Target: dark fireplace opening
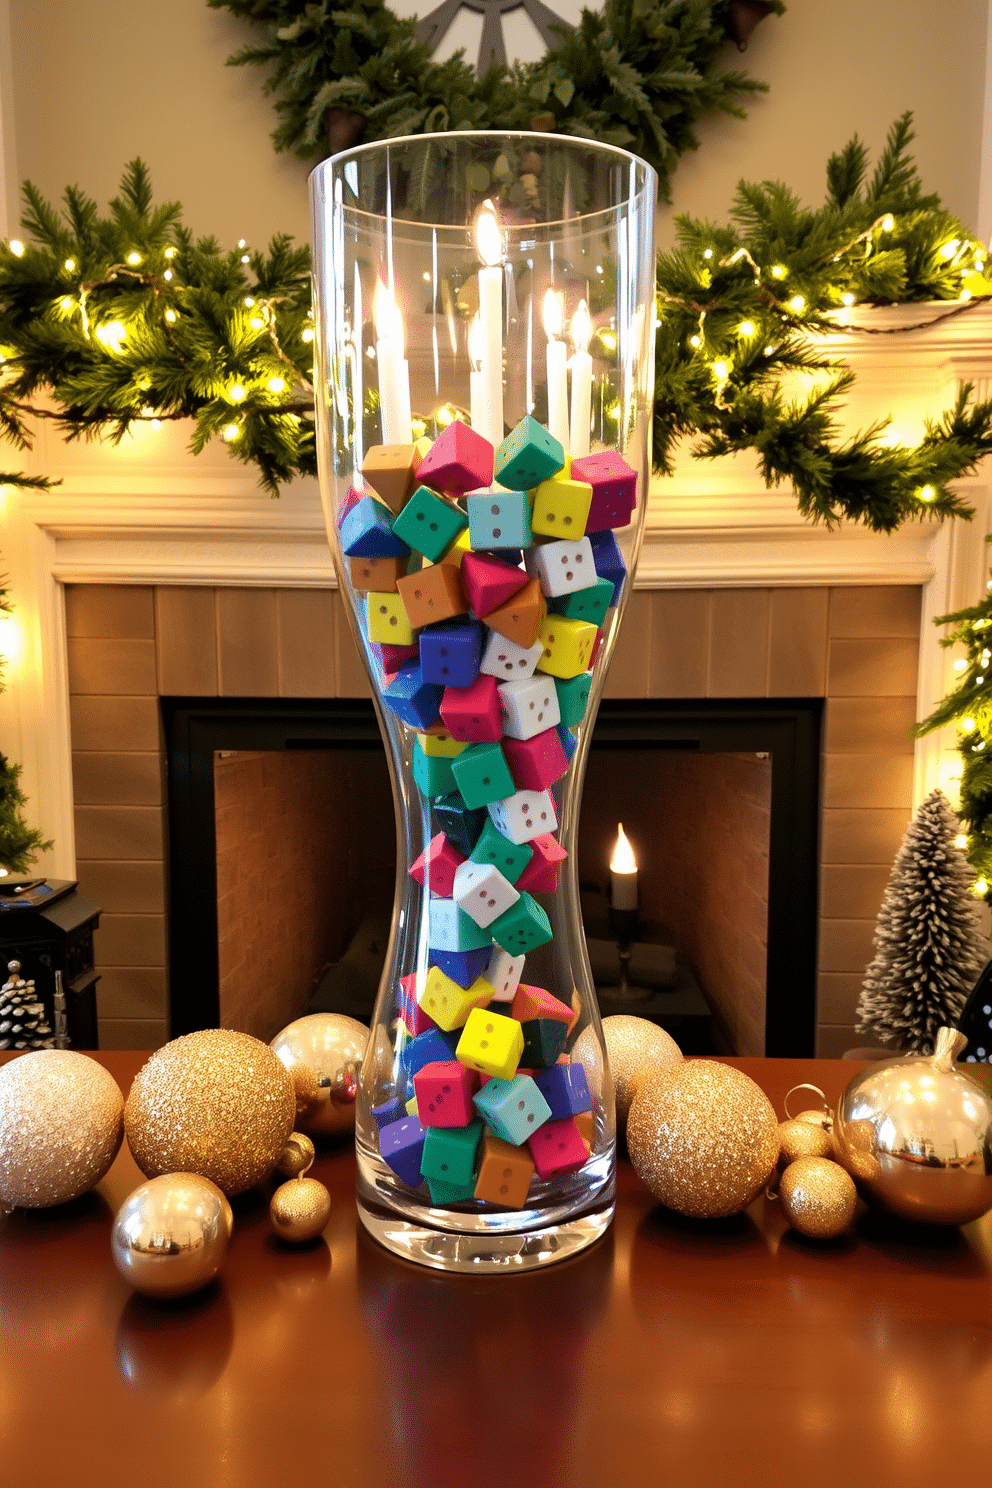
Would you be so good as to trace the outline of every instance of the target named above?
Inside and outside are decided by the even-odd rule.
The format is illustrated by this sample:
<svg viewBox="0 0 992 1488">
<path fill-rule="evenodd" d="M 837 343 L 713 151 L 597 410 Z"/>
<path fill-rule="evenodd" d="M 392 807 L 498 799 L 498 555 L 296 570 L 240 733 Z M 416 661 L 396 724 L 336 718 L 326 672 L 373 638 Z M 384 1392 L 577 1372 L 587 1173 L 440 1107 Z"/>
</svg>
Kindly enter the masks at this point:
<svg viewBox="0 0 992 1488">
<path fill-rule="evenodd" d="M 709 1015 L 704 1036 L 700 1019 L 665 1019 L 665 989 L 641 1003 L 602 1002 L 603 1012 L 630 1011 L 685 1030 L 686 1050 L 800 1056 L 814 1052 L 821 699 L 696 701 L 604 700 L 592 738 L 582 806 L 577 865 L 596 981 L 615 981 L 608 909 L 609 857 L 620 820 L 638 853 L 641 931 L 630 965 L 647 969 L 649 989 L 672 985 Z M 170 1009 L 171 1036 L 221 1023 L 267 1039 L 295 1017 L 320 1008 L 368 1018 L 386 947 L 395 880 L 395 832 L 387 763 L 370 701 L 288 699 L 162 698 L 167 758 Z"/>
</svg>

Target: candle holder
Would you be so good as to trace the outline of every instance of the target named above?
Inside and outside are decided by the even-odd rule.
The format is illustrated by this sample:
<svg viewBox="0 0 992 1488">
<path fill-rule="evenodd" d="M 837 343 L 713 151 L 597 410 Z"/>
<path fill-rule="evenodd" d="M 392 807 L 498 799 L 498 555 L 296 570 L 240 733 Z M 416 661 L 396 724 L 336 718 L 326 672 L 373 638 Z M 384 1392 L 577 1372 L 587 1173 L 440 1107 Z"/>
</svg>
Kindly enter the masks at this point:
<svg viewBox="0 0 992 1488">
<path fill-rule="evenodd" d="M 389 760 L 398 836 L 395 916 L 356 1101 L 357 1201 L 362 1225 L 389 1250 L 432 1267 L 483 1273 L 515 1272 L 572 1255 L 599 1237 L 613 1218 L 616 1125 L 602 1030 L 585 945 L 573 860 L 588 742 L 637 557 L 646 506 L 653 385 L 655 172 L 622 150 L 557 135 L 455 133 L 386 141 L 333 156 L 312 175 L 319 484 L 337 580 L 369 678 Z M 549 431 L 548 368 L 560 377 L 561 354 L 548 339 L 565 341 L 571 370 L 567 427 L 556 386 L 556 441 Z M 562 311 L 552 337 L 542 315 L 549 292 Z M 565 440 L 590 453 L 569 461 Z"/>
<path fill-rule="evenodd" d="M 616 909 L 611 905 L 609 912 L 610 927 L 617 944 L 619 979 L 617 984 L 597 989 L 599 998 L 613 1010 L 615 1005 L 625 1007 L 648 1002 L 656 993 L 651 989 L 630 982 L 630 966 L 633 946 L 638 940 L 640 925 L 639 910 Z"/>
</svg>

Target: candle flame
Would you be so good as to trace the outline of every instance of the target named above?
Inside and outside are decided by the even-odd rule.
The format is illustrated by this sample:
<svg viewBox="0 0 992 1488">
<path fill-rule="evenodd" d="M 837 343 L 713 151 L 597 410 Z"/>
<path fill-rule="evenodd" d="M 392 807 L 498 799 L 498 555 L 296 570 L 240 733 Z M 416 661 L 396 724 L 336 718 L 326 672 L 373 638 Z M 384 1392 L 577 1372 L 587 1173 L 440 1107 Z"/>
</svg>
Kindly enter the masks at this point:
<svg viewBox="0 0 992 1488">
<path fill-rule="evenodd" d="M 549 288 L 545 294 L 543 304 L 543 321 L 546 334 L 549 340 L 553 339 L 562 333 L 564 321 L 563 295 Z"/>
<path fill-rule="evenodd" d="M 637 871 L 637 863 L 631 845 L 624 832 L 622 823 L 618 823 L 618 834 L 610 864 L 610 871 L 618 873 L 631 873 Z"/>
<path fill-rule="evenodd" d="M 372 313 L 377 339 L 381 341 L 388 341 L 395 346 L 402 358 L 404 346 L 404 331 L 402 319 L 399 309 L 382 280 L 378 280 L 373 297 Z"/>
<path fill-rule="evenodd" d="M 467 350 L 470 363 L 473 371 L 479 371 L 482 365 L 484 350 L 484 334 L 482 328 L 480 315 L 476 312 L 470 324 L 467 337 Z"/>
<path fill-rule="evenodd" d="M 500 264 L 503 258 L 503 250 L 502 237 L 493 205 L 487 199 L 477 218 L 475 230 L 477 253 L 484 266 L 494 267 Z"/>
<path fill-rule="evenodd" d="M 575 352 L 580 353 L 587 352 L 592 334 L 592 326 L 591 319 L 586 301 L 582 299 L 579 303 L 576 311 L 572 318 L 570 327 L 571 337 Z"/>
</svg>

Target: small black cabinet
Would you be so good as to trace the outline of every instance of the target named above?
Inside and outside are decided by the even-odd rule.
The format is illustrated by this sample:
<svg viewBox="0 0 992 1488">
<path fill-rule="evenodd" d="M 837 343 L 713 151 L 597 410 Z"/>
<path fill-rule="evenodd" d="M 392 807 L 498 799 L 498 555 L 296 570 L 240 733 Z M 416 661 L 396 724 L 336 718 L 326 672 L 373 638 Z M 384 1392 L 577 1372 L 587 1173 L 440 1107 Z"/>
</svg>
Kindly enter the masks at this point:
<svg viewBox="0 0 992 1488">
<path fill-rule="evenodd" d="M 93 933 L 98 926 L 101 909 L 76 889 L 73 882 L 48 879 L 22 901 L 0 901 L 0 985 L 8 979 L 8 963 L 16 958 L 21 964 L 20 976 L 35 983 L 36 990 L 45 1007 L 48 1023 L 54 1029 L 55 972 L 61 970 L 66 1003 L 69 1047 L 79 1050 L 98 1049 L 98 1032 L 95 991 L 100 974 L 94 970 Z"/>
</svg>

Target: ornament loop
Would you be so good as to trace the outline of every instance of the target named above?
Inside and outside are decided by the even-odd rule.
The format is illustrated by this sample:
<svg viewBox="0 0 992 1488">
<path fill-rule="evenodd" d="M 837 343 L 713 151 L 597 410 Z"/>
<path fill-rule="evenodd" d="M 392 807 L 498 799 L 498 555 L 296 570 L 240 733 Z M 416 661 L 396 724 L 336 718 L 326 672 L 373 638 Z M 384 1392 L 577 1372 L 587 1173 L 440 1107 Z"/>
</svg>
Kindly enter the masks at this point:
<svg viewBox="0 0 992 1488">
<path fill-rule="evenodd" d="M 829 1115 L 830 1109 L 824 1092 L 814 1084 L 803 1082 L 792 1087 L 787 1093 L 784 1100 L 784 1108 L 787 1119 L 794 1119 L 789 1107 L 789 1099 L 799 1091 L 804 1090 L 812 1091 L 819 1096 L 823 1104 L 824 1112 Z"/>
<path fill-rule="evenodd" d="M 951 1069 L 958 1055 L 967 1045 L 967 1036 L 958 1030 L 942 1026 L 937 1032 L 934 1051 L 931 1061 L 935 1069 L 945 1072 Z"/>
</svg>

